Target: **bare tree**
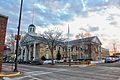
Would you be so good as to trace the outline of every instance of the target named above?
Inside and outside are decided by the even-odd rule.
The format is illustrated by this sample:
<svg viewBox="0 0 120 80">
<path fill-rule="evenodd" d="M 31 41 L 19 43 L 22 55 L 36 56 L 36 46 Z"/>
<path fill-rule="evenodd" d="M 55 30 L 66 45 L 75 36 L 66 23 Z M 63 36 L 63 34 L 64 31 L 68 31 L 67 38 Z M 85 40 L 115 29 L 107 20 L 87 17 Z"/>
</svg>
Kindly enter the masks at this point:
<svg viewBox="0 0 120 80">
<path fill-rule="evenodd" d="M 60 31 L 57 29 L 49 29 L 42 34 L 41 35 L 42 38 L 44 39 L 48 46 L 51 52 L 52 60 L 52 66 L 54 63 L 54 49 L 58 44 L 63 43 L 61 42 L 65 40 L 62 35 L 62 31 Z"/>
<path fill-rule="evenodd" d="M 117 48 L 116 43 L 115 41 L 112 45 L 113 45 L 113 53 L 115 54 L 117 52 Z"/>
<path fill-rule="evenodd" d="M 89 37 L 92 35 L 88 32 L 84 33 L 78 33 L 75 37 L 78 39 L 83 38 L 81 39 Z"/>
<path fill-rule="evenodd" d="M 9 33 L 8 35 L 7 33 L 6 41 L 6 45 L 7 45 L 12 48 L 12 53 L 14 53 L 15 40 L 15 35 L 13 33 Z"/>
</svg>

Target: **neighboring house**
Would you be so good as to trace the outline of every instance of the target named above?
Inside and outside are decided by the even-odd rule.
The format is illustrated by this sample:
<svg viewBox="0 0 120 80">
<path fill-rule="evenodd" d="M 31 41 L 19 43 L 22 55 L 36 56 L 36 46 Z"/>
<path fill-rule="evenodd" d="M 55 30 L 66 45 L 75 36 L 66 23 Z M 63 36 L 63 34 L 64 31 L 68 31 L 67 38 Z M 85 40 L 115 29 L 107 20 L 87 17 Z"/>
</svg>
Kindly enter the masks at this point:
<svg viewBox="0 0 120 80">
<path fill-rule="evenodd" d="M 110 56 L 109 53 L 109 49 L 103 48 L 101 48 L 101 58 L 107 58 L 105 57 Z"/>
<path fill-rule="evenodd" d="M 21 56 L 20 54 L 19 59 L 21 59 L 25 61 L 41 60 L 41 57 L 46 57 L 46 59 L 51 59 L 51 54 L 47 44 L 46 43 L 42 37 L 40 39 L 40 36 L 35 33 L 35 29 L 36 29 L 34 25 L 32 24 L 30 25 L 29 25 L 28 29 L 28 33 L 26 33 L 26 35 L 22 38 L 20 42 L 21 48 Z M 94 37 L 90 37 L 81 39 L 73 40 L 69 42 L 70 56 L 72 60 L 76 60 L 85 59 L 97 60 L 101 58 L 101 47 L 102 43 L 100 41 L 97 36 L 92 36 Z M 67 45 L 69 43 L 65 42 L 60 42 L 60 44 L 56 46 L 56 48 L 54 50 L 54 59 L 56 59 L 56 56 L 59 49 L 60 51 L 60 52 L 62 59 L 66 59 L 67 60 L 69 56 Z M 39 39 L 39 40 L 37 39 L 38 37 Z"/>
<path fill-rule="evenodd" d="M 120 53 L 116 53 L 114 54 L 112 55 L 120 58 Z"/>
<path fill-rule="evenodd" d="M 8 47 L 7 46 L 4 50 L 3 57 L 3 61 L 8 61 L 8 63 L 11 59 L 13 62 L 15 58 L 15 54 L 11 52 L 13 51 Z"/>
</svg>

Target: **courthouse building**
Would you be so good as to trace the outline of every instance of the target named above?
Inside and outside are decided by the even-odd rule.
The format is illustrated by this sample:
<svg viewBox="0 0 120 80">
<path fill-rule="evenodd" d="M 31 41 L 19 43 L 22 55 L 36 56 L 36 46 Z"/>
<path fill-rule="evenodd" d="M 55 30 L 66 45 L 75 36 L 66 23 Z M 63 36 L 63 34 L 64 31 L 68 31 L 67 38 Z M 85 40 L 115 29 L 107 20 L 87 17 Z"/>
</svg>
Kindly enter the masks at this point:
<svg viewBox="0 0 120 80">
<path fill-rule="evenodd" d="M 40 59 L 44 56 L 47 59 L 51 59 L 51 54 L 47 44 L 46 43 L 43 38 L 38 35 L 35 32 L 36 27 L 33 24 L 29 25 L 28 29 L 28 33 L 26 33 L 24 37 L 23 36 L 20 42 L 21 48 L 21 54 L 19 55 L 19 59 L 21 59 L 25 61 L 42 60 Z M 88 37 L 86 38 L 73 40 L 69 42 L 70 56 L 72 60 L 89 59 L 93 60 L 97 60 L 101 58 L 101 45 L 102 45 L 100 41 L 97 36 L 92 36 L 94 37 Z M 58 44 L 54 50 L 54 59 L 56 59 L 56 56 L 58 52 L 58 50 L 60 50 L 61 58 L 62 59 L 67 60 L 69 56 L 67 44 L 69 43 L 67 42 L 61 42 L 59 45 Z M 39 40 L 37 39 L 38 37 L 39 39 Z"/>
</svg>

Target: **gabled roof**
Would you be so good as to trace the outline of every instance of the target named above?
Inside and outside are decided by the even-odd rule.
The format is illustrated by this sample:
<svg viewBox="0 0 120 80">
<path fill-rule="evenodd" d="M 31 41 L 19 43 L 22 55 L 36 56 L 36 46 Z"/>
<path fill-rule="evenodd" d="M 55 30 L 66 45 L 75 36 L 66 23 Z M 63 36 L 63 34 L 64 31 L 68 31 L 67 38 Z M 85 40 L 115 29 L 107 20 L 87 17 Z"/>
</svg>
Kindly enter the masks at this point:
<svg viewBox="0 0 120 80">
<path fill-rule="evenodd" d="M 23 38 L 20 43 L 21 45 L 25 45 L 31 42 L 32 43 L 34 43 L 36 41 L 41 42 L 39 41 L 44 42 L 47 40 L 39 36 L 30 34 L 27 33 Z M 94 43 L 102 45 L 100 44 L 102 44 L 98 38 L 97 36 L 91 36 L 93 37 L 88 37 L 86 38 L 73 40 L 69 41 L 69 42 L 70 45 L 75 44 L 82 43 L 83 42 L 88 43 L 92 43 L 90 42 Z M 61 42 L 59 41 L 60 44 L 67 44 L 68 42 L 67 41 L 65 42 Z M 49 39 L 48 40 L 49 42 Z"/>
<path fill-rule="evenodd" d="M 26 33 L 26 35 L 21 39 L 20 43 L 21 45 L 25 45 L 31 42 L 34 42 L 36 40 L 34 38 L 29 35 L 31 34 Z"/>
<path fill-rule="evenodd" d="M 88 37 L 86 38 L 73 40 L 68 43 L 71 44 L 76 44 L 84 42 L 92 42 L 97 43 L 92 40 L 96 38 L 101 46 L 101 44 L 102 44 L 98 38 L 97 36 L 91 36 L 93 37 Z M 66 41 L 66 43 L 67 43 L 67 42 Z"/>
</svg>

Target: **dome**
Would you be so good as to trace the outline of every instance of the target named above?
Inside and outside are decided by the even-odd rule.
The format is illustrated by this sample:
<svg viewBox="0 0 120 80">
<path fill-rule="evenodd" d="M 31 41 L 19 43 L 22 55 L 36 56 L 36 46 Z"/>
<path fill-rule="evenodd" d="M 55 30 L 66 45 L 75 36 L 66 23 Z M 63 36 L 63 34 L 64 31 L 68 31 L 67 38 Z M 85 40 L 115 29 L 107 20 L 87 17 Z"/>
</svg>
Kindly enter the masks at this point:
<svg viewBox="0 0 120 80">
<path fill-rule="evenodd" d="M 34 24 L 30 24 L 29 27 L 35 27 L 35 25 Z"/>
</svg>

